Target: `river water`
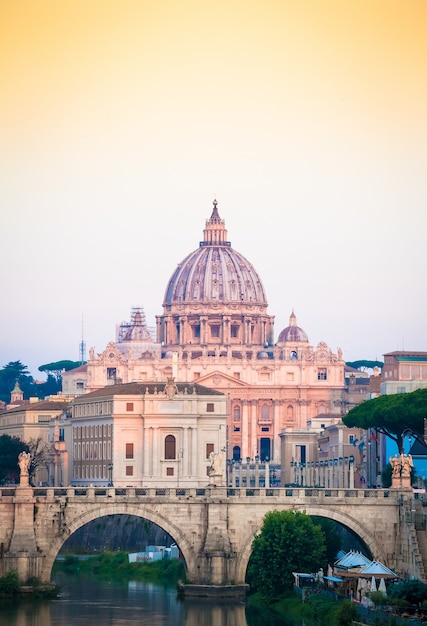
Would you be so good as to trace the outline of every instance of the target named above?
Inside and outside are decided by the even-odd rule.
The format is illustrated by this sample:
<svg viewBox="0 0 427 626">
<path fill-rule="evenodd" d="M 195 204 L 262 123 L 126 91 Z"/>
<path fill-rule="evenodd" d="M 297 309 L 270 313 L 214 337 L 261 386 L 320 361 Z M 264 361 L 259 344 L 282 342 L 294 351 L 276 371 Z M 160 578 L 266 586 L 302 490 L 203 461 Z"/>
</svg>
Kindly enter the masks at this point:
<svg viewBox="0 0 427 626">
<path fill-rule="evenodd" d="M 97 580 L 80 579 L 59 574 L 54 577 L 61 586 L 61 594 L 56 600 L 35 600 L 29 599 L 19 602 L 2 602 L 0 606 L 0 626 L 128 626 L 132 625 L 161 626 L 300 626 L 300 623 L 288 621 L 267 610 L 261 612 L 246 606 L 242 603 L 227 603 L 209 601 L 179 600 L 173 587 L 165 587 L 150 583 L 135 582 L 125 583 L 114 583 Z"/>
</svg>

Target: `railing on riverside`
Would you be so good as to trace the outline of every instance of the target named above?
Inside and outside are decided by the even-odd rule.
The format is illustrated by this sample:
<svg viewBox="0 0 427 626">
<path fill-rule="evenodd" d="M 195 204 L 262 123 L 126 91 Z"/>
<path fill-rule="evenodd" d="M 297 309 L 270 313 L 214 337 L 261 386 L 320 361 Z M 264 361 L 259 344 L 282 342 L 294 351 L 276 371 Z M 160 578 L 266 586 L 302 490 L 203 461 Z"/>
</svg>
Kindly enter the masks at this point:
<svg viewBox="0 0 427 626">
<path fill-rule="evenodd" d="M 275 500 L 304 499 L 305 501 L 314 499 L 326 502 L 334 499 L 342 501 L 349 499 L 367 500 L 372 499 L 388 499 L 395 500 L 399 499 L 403 492 L 395 489 L 362 489 L 299 487 L 258 487 L 254 488 L 216 487 L 209 486 L 200 488 L 174 487 L 125 487 L 103 486 L 75 486 L 66 488 L 48 487 L 38 487 L 33 489 L 33 497 L 51 499 L 60 498 L 107 498 L 166 498 L 207 498 L 224 497 L 236 499 L 249 498 L 263 498 Z M 15 497 L 19 494 L 19 487 L 1 487 L 0 492 L 0 499 Z M 410 495 L 406 491 L 405 498 Z"/>
</svg>

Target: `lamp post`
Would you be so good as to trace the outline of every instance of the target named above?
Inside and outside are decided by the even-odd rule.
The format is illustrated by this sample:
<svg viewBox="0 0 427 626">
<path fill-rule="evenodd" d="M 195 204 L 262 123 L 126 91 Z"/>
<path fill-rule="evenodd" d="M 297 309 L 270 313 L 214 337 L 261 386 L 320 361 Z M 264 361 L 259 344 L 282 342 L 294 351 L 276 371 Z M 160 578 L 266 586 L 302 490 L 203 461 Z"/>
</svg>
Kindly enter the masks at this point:
<svg viewBox="0 0 427 626">
<path fill-rule="evenodd" d="M 113 485 L 112 475 L 113 471 L 113 464 L 111 461 L 108 465 L 108 486 L 112 487 Z"/>
</svg>

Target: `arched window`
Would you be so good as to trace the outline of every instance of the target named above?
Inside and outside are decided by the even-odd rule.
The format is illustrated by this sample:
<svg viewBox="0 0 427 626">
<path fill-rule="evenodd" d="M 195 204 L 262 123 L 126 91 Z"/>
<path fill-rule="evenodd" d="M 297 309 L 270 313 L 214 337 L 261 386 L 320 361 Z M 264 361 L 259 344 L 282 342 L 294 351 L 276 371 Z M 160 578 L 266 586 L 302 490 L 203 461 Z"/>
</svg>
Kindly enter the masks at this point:
<svg viewBox="0 0 427 626">
<path fill-rule="evenodd" d="M 240 461 L 241 459 L 240 446 L 234 446 L 233 449 L 233 460 L 236 461 Z"/>
<path fill-rule="evenodd" d="M 294 410 L 292 405 L 288 405 L 287 408 L 287 412 L 286 417 L 287 415 L 287 420 L 292 420 L 293 418 L 293 414 Z"/>
<path fill-rule="evenodd" d="M 240 421 L 241 412 L 240 407 L 239 405 L 234 405 L 233 409 L 233 413 L 234 421 Z"/>
<path fill-rule="evenodd" d="M 290 353 L 290 360 L 297 360 L 298 356 L 297 352 L 296 350 L 292 350 Z"/>
<path fill-rule="evenodd" d="M 165 453 L 164 458 L 167 459 L 176 459 L 176 440 L 174 436 L 172 435 L 168 435 L 165 439 Z"/>
</svg>

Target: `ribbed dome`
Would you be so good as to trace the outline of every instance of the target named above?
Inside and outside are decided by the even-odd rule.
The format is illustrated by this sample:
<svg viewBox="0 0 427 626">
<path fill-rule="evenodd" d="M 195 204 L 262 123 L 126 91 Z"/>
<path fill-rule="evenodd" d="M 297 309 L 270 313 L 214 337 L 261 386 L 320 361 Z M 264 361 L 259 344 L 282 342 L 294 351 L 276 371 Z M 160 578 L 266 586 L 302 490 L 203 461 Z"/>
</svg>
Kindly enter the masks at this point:
<svg viewBox="0 0 427 626">
<path fill-rule="evenodd" d="M 289 319 L 289 326 L 283 329 L 280 334 L 277 343 L 292 342 L 308 342 L 308 336 L 305 331 L 301 328 L 297 326 L 297 319 L 293 311 Z"/>
<path fill-rule="evenodd" d="M 213 212 L 204 229 L 204 241 L 200 242 L 199 248 L 191 253 L 180 263 L 169 281 L 166 291 L 164 305 L 168 306 L 175 303 L 190 302 L 198 301 L 203 303 L 212 302 L 224 303 L 237 302 L 244 304 L 260 304 L 267 307 L 267 302 L 263 286 L 260 278 L 250 262 L 242 255 L 231 248 L 230 242 L 226 241 L 227 233 L 224 225 L 224 221 L 220 219 L 217 209 L 217 202 L 214 201 Z"/>
</svg>

